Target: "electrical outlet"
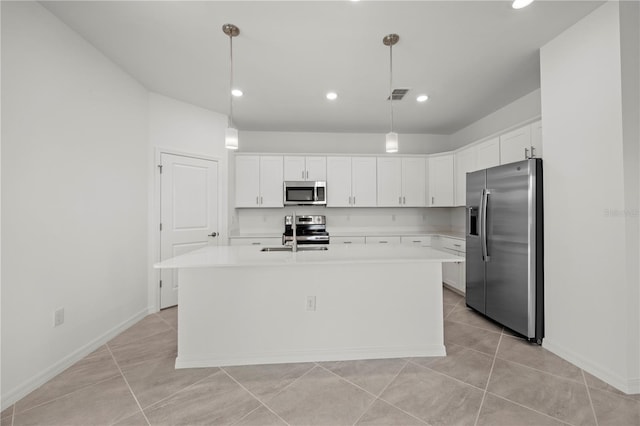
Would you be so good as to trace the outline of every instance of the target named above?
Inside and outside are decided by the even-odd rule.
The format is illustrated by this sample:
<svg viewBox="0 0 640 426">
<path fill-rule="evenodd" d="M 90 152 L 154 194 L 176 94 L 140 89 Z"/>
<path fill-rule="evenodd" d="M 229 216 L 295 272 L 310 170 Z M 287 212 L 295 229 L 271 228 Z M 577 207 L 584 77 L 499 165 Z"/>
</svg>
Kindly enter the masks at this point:
<svg viewBox="0 0 640 426">
<path fill-rule="evenodd" d="M 54 311 L 54 327 L 61 326 L 64 322 L 64 308 L 59 308 Z"/>
<path fill-rule="evenodd" d="M 308 311 L 315 311 L 316 309 L 316 296 L 307 296 L 306 305 L 307 312 Z"/>
</svg>

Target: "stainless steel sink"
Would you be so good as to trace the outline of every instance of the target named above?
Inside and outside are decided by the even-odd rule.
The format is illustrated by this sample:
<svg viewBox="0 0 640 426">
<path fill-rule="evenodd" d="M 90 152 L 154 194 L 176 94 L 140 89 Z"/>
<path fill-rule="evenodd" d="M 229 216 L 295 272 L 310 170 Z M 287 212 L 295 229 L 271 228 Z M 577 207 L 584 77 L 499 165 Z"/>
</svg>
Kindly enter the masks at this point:
<svg viewBox="0 0 640 426">
<path fill-rule="evenodd" d="M 292 252 L 293 250 L 291 246 L 281 246 L 279 247 L 265 247 L 260 250 L 262 252 Z M 313 246 L 298 246 L 297 251 L 324 251 L 329 249 L 325 246 Z"/>
</svg>

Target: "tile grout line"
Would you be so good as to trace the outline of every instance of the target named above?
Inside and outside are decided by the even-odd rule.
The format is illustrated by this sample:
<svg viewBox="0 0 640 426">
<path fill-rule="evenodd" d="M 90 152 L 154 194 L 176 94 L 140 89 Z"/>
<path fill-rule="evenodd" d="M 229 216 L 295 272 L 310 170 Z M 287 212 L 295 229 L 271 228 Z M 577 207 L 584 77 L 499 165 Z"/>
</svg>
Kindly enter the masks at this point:
<svg viewBox="0 0 640 426">
<path fill-rule="evenodd" d="M 501 336 L 503 332 L 503 328 L 499 331 L 491 330 L 471 324 L 466 323 L 458 321 L 447 319 L 447 321 L 457 324 L 458 324 L 471 327 L 495 334 L 500 334 Z M 448 314 L 450 315 L 453 311 Z"/>
<path fill-rule="evenodd" d="M 432 426 L 427 422 L 397 406 L 384 399 L 381 397 L 384 392 L 397 378 L 400 374 L 407 366 L 411 361 L 407 359 L 404 366 L 400 369 L 396 375 L 385 387 L 380 393 L 376 399 L 384 402 L 406 414 L 429 426 Z"/>
<path fill-rule="evenodd" d="M 153 403 L 146 406 L 143 410 L 147 409 L 151 409 L 150 412 L 158 408 L 165 406 L 167 404 L 162 404 L 170 399 L 176 395 L 193 387 L 205 380 L 219 373 L 221 369 L 216 367 L 210 367 L 215 368 L 218 370 L 186 386 L 163 398 Z"/>
<path fill-rule="evenodd" d="M 495 350 L 494 356 L 490 371 L 487 380 L 481 402 L 475 419 L 474 426 L 477 426 L 480 416 L 481 411 L 486 397 L 487 392 L 493 372 L 499 349 L 503 334 L 501 331 L 499 340 Z"/>
<path fill-rule="evenodd" d="M 453 376 L 451 376 L 443 372 L 433 369 L 430 367 L 421 365 L 416 363 L 412 361 L 408 361 L 411 363 L 416 366 L 429 371 L 457 382 L 463 385 L 471 387 L 478 390 L 482 392 L 485 390 L 481 388 L 469 383 L 465 382 L 464 381 Z"/>
<path fill-rule="evenodd" d="M 144 412 L 141 405 L 131 387 L 123 372 L 114 356 L 112 351 L 108 344 L 106 344 L 107 349 L 117 367 L 119 372 L 131 394 L 133 396 L 134 400 L 139 408 L 139 409 L 148 425 L 152 425 Z M 134 415 L 132 414 L 131 416 L 125 417 L 125 419 Z"/>
<path fill-rule="evenodd" d="M 486 391 L 490 395 L 508 402 L 523 408 L 544 416 L 553 420 L 569 426 L 578 426 L 573 424 L 545 413 L 536 409 L 525 405 L 519 402 L 510 399 L 490 391 Z"/>
<path fill-rule="evenodd" d="M 410 362 L 406 359 L 404 364 L 398 371 L 394 376 L 383 388 L 376 396 L 370 392 L 367 392 L 374 396 L 373 400 L 355 421 L 352 426 L 355 426 L 362 418 L 371 408 L 378 400 L 382 401 L 420 421 L 424 423 L 422 420 L 411 414 L 399 408 L 394 405 L 389 403 L 381 398 L 380 397 L 384 392 L 396 379 L 404 369 Z M 342 377 L 331 371 L 327 369 L 330 372 L 336 375 L 347 382 L 356 386 L 361 389 L 366 390 L 353 383 L 347 379 Z"/>
<path fill-rule="evenodd" d="M 232 424 L 235 424 L 246 417 L 252 412 L 263 406 L 273 414 L 287 425 L 291 425 L 268 406 L 265 402 L 252 392 L 243 385 L 222 367 L 220 367 L 220 370 L 239 386 L 255 399 L 260 405 L 253 410 L 243 416 Z M 301 377 L 303 377 L 315 368 L 315 366 L 295 380 L 296 381 Z M 272 396 L 273 398 L 280 393 L 280 391 Z M 281 391 L 288 387 L 287 386 L 281 390 Z"/>
<path fill-rule="evenodd" d="M 165 319 L 159 314 L 160 310 L 159 312 L 155 313 L 160 319 L 168 325 L 168 326 L 176 331 L 177 331 L 177 328 L 175 327 Z M 170 308 L 168 309 L 172 309 L 174 308 Z"/>
<path fill-rule="evenodd" d="M 598 419 L 596 413 L 591 396 L 590 390 L 586 380 L 586 377 L 584 373 L 584 370 L 580 369 L 584 384 L 587 391 L 587 393 L 594 418 L 597 426 L 599 425 Z"/>
</svg>

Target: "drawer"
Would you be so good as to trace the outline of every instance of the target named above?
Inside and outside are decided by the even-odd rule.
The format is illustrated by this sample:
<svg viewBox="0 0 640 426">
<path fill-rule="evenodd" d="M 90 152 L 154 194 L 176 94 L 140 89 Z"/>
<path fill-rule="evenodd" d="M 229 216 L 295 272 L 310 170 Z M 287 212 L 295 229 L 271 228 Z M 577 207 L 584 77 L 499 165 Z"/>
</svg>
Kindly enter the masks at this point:
<svg viewBox="0 0 640 426">
<path fill-rule="evenodd" d="M 398 236 L 367 236 L 366 239 L 366 244 L 400 244 L 402 239 Z"/>
<path fill-rule="evenodd" d="M 330 237 L 330 245 L 339 244 L 365 244 L 365 237 Z"/>
<path fill-rule="evenodd" d="M 419 235 L 415 236 L 402 236 L 401 238 L 401 242 L 402 244 L 422 246 L 431 246 L 431 236 Z"/>
<path fill-rule="evenodd" d="M 277 237 L 249 238 L 233 238 L 233 237 L 229 239 L 229 244 L 232 246 L 246 246 L 250 245 L 257 246 L 278 246 L 282 245 L 282 239 Z"/>
<path fill-rule="evenodd" d="M 465 241 L 451 238 L 444 237 L 441 239 L 442 247 L 447 249 L 463 252 L 466 252 L 466 246 Z"/>
</svg>

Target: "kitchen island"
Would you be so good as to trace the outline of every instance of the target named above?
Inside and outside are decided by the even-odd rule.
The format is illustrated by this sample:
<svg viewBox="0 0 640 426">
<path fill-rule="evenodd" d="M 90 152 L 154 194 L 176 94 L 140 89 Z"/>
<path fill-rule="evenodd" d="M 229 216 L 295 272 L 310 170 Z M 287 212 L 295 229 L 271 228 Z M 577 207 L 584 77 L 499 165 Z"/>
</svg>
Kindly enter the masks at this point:
<svg viewBox="0 0 640 426">
<path fill-rule="evenodd" d="M 179 269 L 178 352 L 176 368 L 319 361 L 431 356 L 444 356 L 442 300 L 442 262 L 464 262 L 463 258 L 426 247 L 365 245 L 330 245 L 327 250 L 299 251 L 268 251 L 252 246 L 230 246 L 208 247 L 158 263 L 157 268 Z"/>
</svg>

